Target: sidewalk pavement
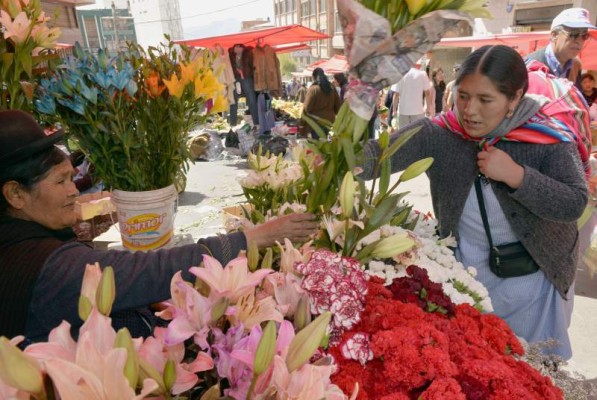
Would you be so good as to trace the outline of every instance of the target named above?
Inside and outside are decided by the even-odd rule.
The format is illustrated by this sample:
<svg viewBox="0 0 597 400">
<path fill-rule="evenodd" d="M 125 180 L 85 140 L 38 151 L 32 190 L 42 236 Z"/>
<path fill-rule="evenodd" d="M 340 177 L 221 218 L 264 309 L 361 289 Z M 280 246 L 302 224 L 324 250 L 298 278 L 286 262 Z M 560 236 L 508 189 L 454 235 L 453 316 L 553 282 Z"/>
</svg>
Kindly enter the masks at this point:
<svg viewBox="0 0 597 400">
<path fill-rule="evenodd" d="M 186 191 L 182 193 L 179 199 L 179 209 L 176 221 L 180 233 L 190 233 L 195 237 L 203 237 L 221 232 L 223 221 L 220 208 L 242 202 L 244 198 L 238 180 L 246 167 L 246 161 L 241 159 L 206 162 L 198 162 L 192 165 L 189 171 Z M 567 369 L 582 375 L 588 380 L 597 381 L 597 310 L 597 275 L 591 278 L 586 268 L 582 267 L 578 270 L 575 290 L 574 309 L 569 330 L 573 351 L 573 357 L 568 363 Z M 398 192 L 410 192 L 405 199 L 422 212 L 432 211 L 432 206 L 428 179 L 424 175 L 399 185 Z"/>
</svg>

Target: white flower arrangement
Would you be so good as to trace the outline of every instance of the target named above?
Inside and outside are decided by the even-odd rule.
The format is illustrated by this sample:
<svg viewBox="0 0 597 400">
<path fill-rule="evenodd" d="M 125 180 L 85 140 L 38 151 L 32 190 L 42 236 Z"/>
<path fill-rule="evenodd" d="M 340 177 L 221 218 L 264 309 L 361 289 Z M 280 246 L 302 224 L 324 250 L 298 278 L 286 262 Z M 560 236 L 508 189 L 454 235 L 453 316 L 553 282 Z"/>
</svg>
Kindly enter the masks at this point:
<svg viewBox="0 0 597 400">
<path fill-rule="evenodd" d="M 457 241 L 452 237 L 440 239 L 435 230 L 437 223 L 435 219 L 425 218 L 420 218 L 415 227 L 409 234 L 415 238 L 417 245 L 413 250 L 399 255 L 391 261 L 371 260 L 366 268 L 370 275 L 385 279 L 387 285 L 395 278 L 407 276 L 406 268 L 410 265 L 414 264 L 426 270 L 431 281 L 441 284 L 444 291 L 455 304 L 467 303 L 485 312 L 490 312 L 494 310 L 488 292 L 484 285 L 475 279 L 477 272 L 474 267 L 466 267 L 456 259 L 453 252 L 449 246 L 455 246 Z M 360 245 L 364 246 L 380 238 L 404 232 L 403 228 L 386 225 L 366 237 Z M 414 219 L 418 213 L 412 212 L 409 218 Z"/>
</svg>

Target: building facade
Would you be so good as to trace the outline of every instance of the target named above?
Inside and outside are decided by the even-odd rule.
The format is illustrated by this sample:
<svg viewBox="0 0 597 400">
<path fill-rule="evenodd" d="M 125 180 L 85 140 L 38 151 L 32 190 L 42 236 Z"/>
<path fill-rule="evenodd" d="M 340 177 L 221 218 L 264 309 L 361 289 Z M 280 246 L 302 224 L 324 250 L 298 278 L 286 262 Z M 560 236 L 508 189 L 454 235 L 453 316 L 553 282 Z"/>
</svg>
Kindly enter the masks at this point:
<svg viewBox="0 0 597 400">
<path fill-rule="evenodd" d="M 73 44 L 78 41 L 81 42 L 82 38 L 76 16 L 76 11 L 75 6 L 91 4 L 95 3 L 95 0 L 48 1 L 42 0 L 41 3 L 42 9 L 45 13 L 45 15 L 51 18 L 50 25 L 61 29 L 61 34 L 59 40 L 60 43 Z"/>
<path fill-rule="evenodd" d="M 144 47 L 152 46 L 156 46 L 165 41 L 164 34 L 169 35 L 172 40 L 176 40 L 183 39 L 183 31 L 182 27 L 179 3 L 178 1 L 164 0 L 129 0 L 131 14 L 134 19 L 137 42 Z"/>
<path fill-rule="evenodd" d="M 311 50 L 310 55 L 303 52 L 298 53 L 294 56 L 300 64 L 305 65 L 319 59 L 326 59 L 331 57 L 335 54 L 343 54 L 343 45 L 341 29 L 337 20 L 337 11 L 334 0 L 274 0 L 274 21 L 277 26 L 281 26 L 299 24 L 317 31 L 328 34 L 331 38 L 323 40 L 310 42 Z"/>
<path fill-rule="evenodd" d="M 81 46 L 91 51 L 96 51 L 100 49 L 115 51 L 126 48 L 128 42 L 136 43 L 136 37 L 134 21 L 128 9 L 125 8 L 121 9 L 115 8 L 109 8 L 89 10 L 77 10 L 77 18 L 81 31 L 82 39 Z"/>
</svg>

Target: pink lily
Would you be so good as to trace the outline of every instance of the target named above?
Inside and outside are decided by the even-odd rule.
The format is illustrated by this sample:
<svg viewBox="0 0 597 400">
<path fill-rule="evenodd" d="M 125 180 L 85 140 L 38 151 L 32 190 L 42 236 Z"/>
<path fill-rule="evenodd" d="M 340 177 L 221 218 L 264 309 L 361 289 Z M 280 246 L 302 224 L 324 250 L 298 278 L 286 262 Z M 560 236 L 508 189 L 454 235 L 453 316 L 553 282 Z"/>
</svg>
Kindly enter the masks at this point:
<svg viewBox="0 0 597 400">
<path fill-rule="evenodd" d="M 87 339 L 83 339 L 82 348 L 91 351 L 87 356 L 98 362 L 92 370 L 87 369 L 77 364 L 60 359 L 50 359 L 45 362 L 46 369 L 52 380 L 56 389 L 63 400 L 87 399 L 92 400 L 126 400 L 131 399 L 135 400 L 145 398 L 158 388 L 158 384 L 153 379 L 144 379 L 141 394 L 137 396 L 122 373 L 126 360 L 126 350 L 121 348 L 110 350 L 106 355 L 98 354 Z"/>
<path fill-rule="evenodd" d="M 38 359 L 52 379 L 57 391 L 63 400 L 78 399 L 82 398 L 103 400 L 122 399 L 142 399 L 158 388 L 158 384 L 154 380 L 148 379 L 144 380 L 142 392 L 136 396 L 124 374 L 124 367 L 127 356 L 126 350 L 122 348 L 113 348 L 117 332 L 111 327 L 111 319 L 101 314 L 94 308 L 86 321 L 81 328 L 78 344 L 69 337 L 69 323 L 63 323 L 51 332 L 48 343 L 33 344 L 25 352 Z"/>
<path fill-rule="evenodd" d="M 168 345 L 172 345 L 184 342 L 188 337 L 194 337 L 194 341 L 203 349 L 208 349 L 209 345 L 207 341 L 207 336 L 210 329 L 212 301 L 200 295 L 196 289 L 182 279 L 180 271 L 173 276 L 171 283 L 171 288 L 172 302 L 166 302 L 167 308 L 157 315 L 163 318 L 172 320 L 168 327 L 163 341 Z"/>
<path fill-rule="evenodd" d="M 330 376 L 335 369 L 335 365 L 322 365 L 306 364 L 291 373 L 289 373 L 283 358 L 276 354 L 273 361 L 271 378 L 269 382 L 269 388 L 255 397 L 256 400 L 262 400 L 269 399 L 274 392 L 276 397 L 288 400 L 312 399 L 343 400 L 347 400 L 348 398 L 339 387 L 331 383 Z M 352 400 L 356 399 L 358 390 L 355 390 L 350 398 Z"/>
<path fill-rule="evenodd" d="M 64 320 L 60 325 L 52 330 L 49 335 L 48 342 L 43 342 L 31 344 L 25 349 L 25 353 L 30 355 L 41 361 L 45 361 L 51 358 L 59 358 L 70 362 L 74 362 L 76 353 L 77 343 L 72 338 L 70 332 L 71 325 Z"/>
<path fill-rule="evenodd" d="M 13 21 L 11 17 L 6 11 L 2 10 L 0 12 L 0 24 L 5 28 L 4 35 L 5 39 L 12 38 L 12 42 L 16 45 L 19 45 L 25 42 L 29 36 L 31 22 L 26 13 L 22 11 L 17 14 Z"/>
<path fill-rule="evenodd" d="M 195 373 L 214 369 L 214 364 L 213 359 L 206 352 L 199 352 L 196 359 L 190 363 L 183 363 L 185 348 L 183 343 L 170 346 L 166 345 L 164 341 L 166 333 L 166 328 L 158 328 L 154 329 L 154 336 L 146 339 L 139 350 L 139 356 L 147 361 L 161 374 L 163 374 L 165 365 L 168 360 L 172 360 L 176 363 L 175 367 L 176 373 L 176 380 L 171 390 L 172 394 L 177 395 L 192 388 L 200 380 Z"/>
<path fill-rule="evenodd" d="M 257 300 L 252 292 L 240 299 L 237 305 L 237 312 L 233 315 L 229 315 L 229 319 L 232 325 L 236 326 L 242 323 L 246 330 L 249 330 L 265 321 L 273 320 L 279 322 L 283 322 L 283 316 L 277 309 L 277 303 L 271 296 Z"/>
<path fill-rule="evenodd" d="M 277 308 L 285 318 L 293 319 L 300 299 L 306 292 L 300 287 L 301 279 L 291 273 L 282 273 L 276 272 L 266 277 L 264 284 L 264 291 L 274 297 L 277 303 Z"/>
<path fill-rule="evenodd" d="M 210 298 L 217 298 L 226 297 L 230 300 L 230 304 L 236 304 L 240 298 L 252 292 L 257 285 L 259 285 L 266 275 L 272 272 L 270 269 L 258 270 L 252 274 L 248 269 L 246 257 L 239 257 L 229 262 L 224 269 L 215 258 L 205 255 L 204 258 L 204 267 L 192 267 L 189 271 L 209 285 L 211 289 Z"/>
</svg>

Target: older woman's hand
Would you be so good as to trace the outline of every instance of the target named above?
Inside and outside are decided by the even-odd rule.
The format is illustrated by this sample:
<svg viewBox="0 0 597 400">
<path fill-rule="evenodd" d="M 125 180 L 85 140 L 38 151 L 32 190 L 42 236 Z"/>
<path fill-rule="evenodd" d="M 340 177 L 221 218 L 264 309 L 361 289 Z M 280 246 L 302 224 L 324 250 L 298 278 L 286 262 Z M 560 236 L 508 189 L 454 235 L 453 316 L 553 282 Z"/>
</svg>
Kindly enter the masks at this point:
<svg viewBox="0 0 597 400">
<path fill-rule="evenodd" d="M 255 241 L 260 248 L 274 245 L 276 241 L 282 242 L 286 238 L 293 242 L 304 242 L 309 239 L 309 236 L 317 232 L 320 225 L 316 219 L 315 215 L 308 213 L 299 213 L 295 214 L 291 214 L 276 218 L 266 222 L 246 231 L 245 234 L 248 242 Z"/>
</svg>

